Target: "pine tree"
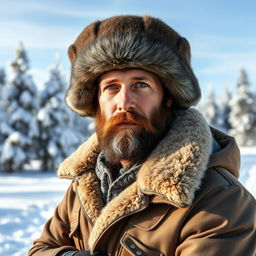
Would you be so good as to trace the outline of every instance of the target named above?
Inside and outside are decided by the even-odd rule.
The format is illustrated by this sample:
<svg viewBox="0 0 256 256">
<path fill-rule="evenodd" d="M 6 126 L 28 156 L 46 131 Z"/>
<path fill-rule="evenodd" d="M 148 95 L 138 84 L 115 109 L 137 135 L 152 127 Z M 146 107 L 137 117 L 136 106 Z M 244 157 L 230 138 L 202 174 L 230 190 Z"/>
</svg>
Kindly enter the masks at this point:
<svg viewBox="0 0 256 256">
<path fill-rule="evenodd" d="M 230 130 L 230 134 L 234 136 L 240 146 L 252 146 L 256 144 L 256 99 L 255 95 L 248 90 L 250 85 L 248 80 L 246 71 L 243 68 L 240 72 L 240 76 L 237 85 L 237 91 L 236 95 L 232 98 L 231 103 L 231 111 L 229 120 L 233 128 Z"/>
<path fill-rule="evenodd" d="M 40 153 L 40 157 L 42 161 L 42 165 L 41 167 L 43 171 L 55 170 L 58 164 L 74 150 L 84 139 L 84 135 L 79 131 L 80 127 L 76 122 L 75 114 L 69 110 L 65 104 L 64 98 L 67 85 L 61 68 L 59 64 L 59 59 L 56 63 L 50 70 L 50 75 L 49 79 L 46 83 L 44 89 L 41 93 L 40 100 L 40 109 L 38 115 L 40 134 L 40 142 L 41 146 Z"/>
<path fill-rule="evenodd" d="M 14 132 L 10 124 L 10 122 L 8 114 L 6 113 L 6 109 L 5 107 L 7 103 L 5 98 L 4 97 L 6 90 L 7 85 L 6 84 L 6 75 L 4 69 L 0 69 L 0 151 L 1 153 L 3 149 L 3 145 L 8 136 Z M 2 169 L 2 166 L 0 166 L 0 169 Z M 1 154 L 0 152 L 0 156 L 1 158 Z"/>
<path fill-rule="evenodd" d="M 228 87 L 225 87 L 224 96 L 219 108 L 220 110 L 221 115 L 220 122 L 220 126 L 222 131 L 229 133 L 230 128 L 231 130 L 231 125 L 229 120 L 230 116 L 231 108 L 230 103 L 232 96 L 232 95 Z"/>
<path fill-rule="evenodd" d="M 31 77 L 28 73 L 29 67 L 29 61 L 25 50 L 21 42 L 16 51 L 16 58 L 10 65 L 10 76 L 3 90 L 2 98 L 4 103 L 4 110 L 8 118 L 11 132 L 4 142 L 0 158 L 0 162 L 5 171 L 10 171 L 23 170 L 26 164 L 30 163 L 34 156 L 34 150 L 33 150 L 35 142 L 31 137 L 31 133 L 35 133 L 35 128 L 32 132 L 31 127 L 36 117 L 37 107 L 37 89 L 34 84 Z"/>
<path fill-rule="evenodd" d="M 10 134 L 12 131 L 8 124 L 8 119 L 5 110 L 4 106 L 4 102 L 3 95 L 6 82 L 6 75 L 4 69 L 0 69 L 0 152 L 2 152 L 3 144 L 5 140 Z M 1 167 L 0 165 L 0 169 L 1 171 Z"/>
<path fill-rule="evenodd" d="M 6 76 L 5 71 L 2 67 L 0 70 L 0 88 L 2 88 L 6 82 Z"/>
<path fill-rule="evenodd" d="M 221 113 L 218 104 L 217 105 L 215 94 L 213 89 L 212 87 L 208 90 L 208 94 L 204 103 L 203 108 L 202 106 L 202 111 L 208 123 L 212 126 L 216 128 L 221 128 Z"/>
</svg>

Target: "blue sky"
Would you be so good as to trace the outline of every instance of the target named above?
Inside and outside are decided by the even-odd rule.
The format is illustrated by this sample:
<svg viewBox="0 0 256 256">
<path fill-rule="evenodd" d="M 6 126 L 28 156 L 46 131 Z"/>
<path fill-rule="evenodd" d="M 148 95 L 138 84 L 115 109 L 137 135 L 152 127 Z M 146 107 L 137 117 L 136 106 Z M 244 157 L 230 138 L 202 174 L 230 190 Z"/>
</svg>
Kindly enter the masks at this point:
<svg viewBox="0 0 256 256">
<path fill-rule="evenodd" d="M 103 19 L 110 16 L 121 14 L 151 15 L 162 19 L 190 41 L 192 52 L 192 66 L 201 85 L 203 96 L 207 95 L 207 90 L 211 85 L 215 90 L 217 95 L 221 95 L 226 85 L 234 92 L 240 68 L 245 68 L 248 73 L 253 91 L 256 87 L 256 1 L 252 0 L 235 1 L 227 0 L 189 0 L 185 1 L 149 0 L 96 0 L 92 1 L 84 0 L 50 0 L 39 1 L 25 0 L 0 0 L 0 67 L 6 67 L 8 62 L 15 58 L 15 49 L 21 40 L 27 51 L 31 66 L 31 71 L 37 84 L 41 84 L 48 79 L 47 68 L 54 63 L 56 53 L 61 55 L 61 65 L 69 72 L 70 66 L 66 52 L 68 47 L 85 26 L 96 19 Z"/>
</svg>

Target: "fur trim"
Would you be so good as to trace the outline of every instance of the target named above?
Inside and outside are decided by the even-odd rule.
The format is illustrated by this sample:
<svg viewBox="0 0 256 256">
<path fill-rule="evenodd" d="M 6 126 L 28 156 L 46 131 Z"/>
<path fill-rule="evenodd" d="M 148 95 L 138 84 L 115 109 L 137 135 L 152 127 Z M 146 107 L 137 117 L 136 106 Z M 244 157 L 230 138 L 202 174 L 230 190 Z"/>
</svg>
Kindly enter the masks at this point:
<svg viewBox="0 0 256 256">
<path fill-rule="evenodd" d="M 155 193 L 165 198 L 178 207 L 184 207 L 188 206 L 192 203 L 196 191 L 199 187 L 203 176 L 206 169 L 212 146 L 212 138 L 210 130 L 202 115 L 194 109 L 190 109 L 189 111 L 183 112 L 176 118 L 174 123 L 167 135 L 157 146 L 142 166 L 138 174 L 137 182 L 140 188 L 144 193 L 155 194 Z"/>
<path fill-rule="evenodd" d="M 88 243 L 90 249 L 93 250 L 93 246 L 96 241 L 106 228 L 119 218 L 129 215 L 137 211 L 143 210 L 148 205 L 148 201 L 145 197 L 141 197 L 142 195 L 136 183 L 136 182 L 127 188 L 120 194 L 109 202 L 107 206 L 103 209 L 100 215 L 91 231 Z"/>
<path fill-rule="evenodd" d="M 91 249 L 106 227 L 118 219 L 146 207 L 146 196 L 141 200 L 135 200 L 141 193 L 150 195 L 151 194 L 159 195 L 164 198 L 177 207 L 184 207 L 189 206 L 192 202 L 196 191 L 199 187 L 203 176 L 206 169 L 212 146 L 212 138 L 210 130 L 202 115 L 196 109 L 191 109 L 178 112 L 176 117 L 170 130 L 164 138 L 159 143 L 140 168 L 137 180 L 123 191 L 106 205 L 102 211 L 102 203 L 99 199 L 99 187 L 96 175 L 93 171 L 87 171 L 80 166 L 86 166 L 91 169 L 96 163 L 96 156 L 95 152 L 99 152 L 96 139 L 94 135 L 61 165 L 58 174 L 61 176 L 71 175 L 73 177 L 77 175 L 81 172 L 81 178 L 78 186 L 78 190 L 85 209 L 89 212 L 89 216 L 95 223 L 91 232 L 89 242 Z M 98 201 L 95 201 L 96 196 Z"/>
<path fill-rule="evenodd" d="M 62 178 L 69 177 L 71 178 L 81 174 L 83 171 L 92 169 L 93 171 L 95 168 L 97 157 L 100 152 L 100 150 L 98 146 L 98 140 L 96 134 L 94 134 L 84 143 L 64 161 L 60 164 L 57 175 Z"/>
<path fill-rule="evenodd" d="M 182 108 L 187 108 L 197 103 L 200 98 L 201 92 L 197 81 L 190 66 L 179 56 L 177 52 L 163 41 L 157 40 L 145 35 L 133 34 L 112 33 L 107 36 L 99 38 L 92 43 L 87 47 L 83 49 L 77 57 L 72 67 L 71 84 L 66 96 L 66 102 L 69 107 L 76 112 L 82 115 L 95 116 L 95 106 L 94 101 L 97 90 L 96 80 L 101 74 L 115 69 L 136 68 L 142 69 L 153 73 L 160 77 L 164 85 L 170 92 L 173 96 L 177 105 Z"/>
<path fill-rule="evenodd" d="M 104 204 L 101 198 L 101 193 L 99 181 L 93 171 L 87 171 L 78 181 L 78 185 L 74 185 L 76 186 L 77 193 L 78 193 L 81 200 L 84 208 L 88 216 L 92 223 L 96 223 L 95 222 L 99 216 L 104 205 Z"/>
</svg>

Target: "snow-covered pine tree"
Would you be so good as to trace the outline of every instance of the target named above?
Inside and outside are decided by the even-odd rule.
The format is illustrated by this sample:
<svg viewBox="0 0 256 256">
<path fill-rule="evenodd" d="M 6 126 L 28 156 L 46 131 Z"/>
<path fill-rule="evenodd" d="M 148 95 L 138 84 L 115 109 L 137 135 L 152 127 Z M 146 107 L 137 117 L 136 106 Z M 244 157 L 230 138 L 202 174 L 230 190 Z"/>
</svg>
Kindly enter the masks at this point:
<svg viewBox="0 0 256 256">
<path fill-rule="evenodd" d="M 68 108 L 68 113 L 69 111 L 71 120 L 70 125 L 70 132 L 74 133 L 75 131 L 76 135 L 76 139 L 75 139 L 72 147 L 66 149 L 66 154 L 69 155 L 81 144 L 94 132 L 94 119 L 84 117 L 80 116 L 69 109 L 66 105 L 66 108 Z M 62 141 L 64 142 L 66 140 Z M 66 145 L 65 144 L 65 143 L 62 144 Z M 63 138 L 64 139 L 64 135 Z"/>
<path fill-rule="evenodd" d="M 3 95 L 4 89 L 6 82 L 6 77 L 5 70 L 1 68 L 0 71 L 0 152 L 2 152 L 2 150 L 3 144 L 5 140 L 9 135 L 12 131 L 9 126 L 8 123 L 9 123 L 6 114 L 4 107 L 4 102 Z M 1 170 L 1 164 L 0 166 L 0 172 Z"/>
<path fill-rule="evenodd" d="M 45 84 L 45 88 L 42 90 L 40 98 L 40 109 L 38 113 L 40 136 L 40 142 L 41 146 L 40 149 L 41 169 L 44 171 L 54 171 L 60 162 L 75 149 L 78 145 L 82 143 L 85 138 L 86 133 L 86 126 L 84 127 L 85 131 L 83 135 L 79 129 L 81 128 L 75 121 L 74 113 L 69 110 L 66 105 L 64 100 L 67 87 L 66 81 L 64 77 L 62 69 L 59 64 L 59 60 L 57 60 L 55 65 L 50 70 L 50 75 L 49 79 Z"/>
<path fill-rule="evenodd" d="M 254 94 L 249 91 L 250 84 L 248 80 L 246 71 L 243 68 L 240 72 L 240 76 L 237 85 L 237 93 L 233 97 L 231 101 L 231 107 L 230 118 L 229 120 L 233 128 L 230 130 L 230 134 L 234 136 L 240 146 L 256 146 L 256 98 Z"/>
<path fill-rule="evenodd" d="M 4 172 L 6 170 L 1 162 L 1 155 L 3 151 L 3 146 L 5 141 L 8 137 L 8 136 L 14 132 L 13 128 L 10 126 L 10 122 L 8 114 L 7 115 L 5 107 L 6 105 L 6 101 L 4 98 L 5 93 L 6 89 L 6 75 L 4 69 L 1 69 L 0 72 L 0 171 Z"/>
<path fill-rule="evenodd" d="M 227 133 L 229 133 L 230 128 L 231 130 L 231 125 L 229 119 L 231 110 L 230 103 L 232 96 L 232 95 L 228 87 L 225 87 L 224 94 L 224 96 L 221 102 L 219 107 L 221 115 L 221 117 L 219 121 L 220 123 L 221 130 L 222 130 Z"/>
<path fill-rule="evenodd" d="M 4 85 L 6 81 L 6 77 L 5 70 L 2 68 L 0 68 L 0 87 L 1 89 Z"/>
<path fill-rule="evenodd" d="M 9 135 L 4 142 L 3 145 L 0 157 L 0 164 L 3 169 L 8 172 L 23 170 L 25 165 L 31 162 L 34 157 L 34 149 L 35 141 L 31 138 L 31 134 L 35 135 L 36 131 L 32 129 L 31 125 L 34 124 L 34 119 L 35 121 L 38 106 L 37 97 L 37 89 L 33 82 L 31 77 L 28 73 L 29 67 L 29 61 L 25 50 L 21 42 L 17 47 L 15 60 L 10 65 L 9 79 L 3 89 L 2 97 L 4 104 L 4 110 L 9 123 Z"/>
<path fill-rule="evenodd" d="M 222 118 L 220 110 L 218 105 L 216 101 L 216 97 L 212 86 L 208 90 L 208 94 L 205 101 L 203 105 L 203 107 L 201 107 L 203 115 L 204 115 L 208 123 L 212 126 L 216 128 L 221 129 L 221 120 Z"/>
</svg>

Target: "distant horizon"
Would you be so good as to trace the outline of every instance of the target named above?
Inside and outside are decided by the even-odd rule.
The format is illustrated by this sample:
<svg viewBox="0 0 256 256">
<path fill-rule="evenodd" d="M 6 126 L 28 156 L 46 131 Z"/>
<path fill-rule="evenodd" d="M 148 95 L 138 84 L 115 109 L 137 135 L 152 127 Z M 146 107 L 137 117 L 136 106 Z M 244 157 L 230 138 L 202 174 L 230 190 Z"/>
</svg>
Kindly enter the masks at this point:
<svg viewBox="0 0 256 256">
<path fill-rule="evenodd" d="M 213 87 L 216 94 L 221 96 L 226 86 L 233 92 L 235 92 L 240 70 L 242 68 L 246 70 L 252 91 L 256 92 L 256 34 L 252 33 L 256 24 L 256 1 L 248 0 L 241 2 L 223 1 L 219 0 L 215 1 L 200 0 L 180 2 L 163 0 L 156 1 L 142 1 L 138 2 L 134 0 L 127 1 L 105 0 L 91 2 L 79 0 L 72 2 L 64 0 L 51 1 L 47 0 L 43 3 L 39 3 L 32 0 L 21 2 L 17 0 L 10 1 L 2 0 L 0 4 L 0 32 L 1 36 L 0 47 L 0 68 L 4 68 L 8 74 L 7 64 L 14 60 L 16 47 L 21 40 L 30 60 L 31 71 L 36 85 L 42 86 L 48 79 L 47 68 L 55 64 L 55 54 L 60 55 L 60 64 L 64 69 L 68 80 L 70 68 L 67 52 L 68 47 L 75 39 L 85 26 L 97 19 L 101 19 L 118 14 L 132 14 L 141 15 L 148 14 L 161 19 L 190 41 L 192 52 L 192 66 L 201 86 L 203 101 L 209 87 Z"/>
</svg>

